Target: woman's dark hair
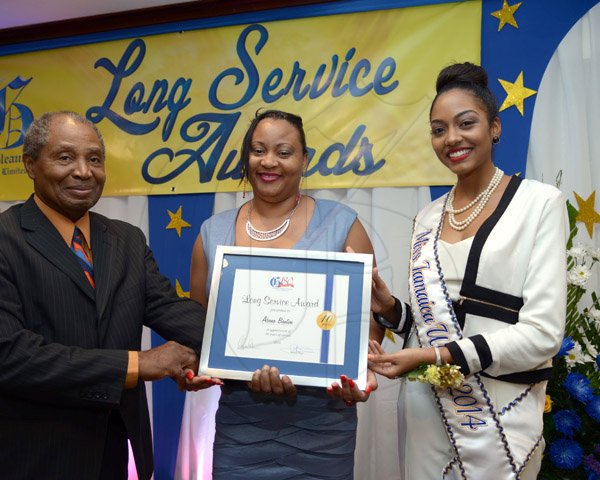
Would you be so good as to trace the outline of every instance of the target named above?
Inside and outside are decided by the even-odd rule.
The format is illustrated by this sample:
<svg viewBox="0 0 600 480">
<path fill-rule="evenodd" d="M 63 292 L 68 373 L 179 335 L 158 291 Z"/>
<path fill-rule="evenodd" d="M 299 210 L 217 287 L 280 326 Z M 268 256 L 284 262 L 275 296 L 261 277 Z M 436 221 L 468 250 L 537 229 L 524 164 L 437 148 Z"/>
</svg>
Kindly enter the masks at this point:
<svg viewBox="0 0 600 480">
<path fill-rule="evenodd" d="M 441 70 L 436 81 L 436 96 L 433 101 L 430 111 L 430 115 L 437 98 L 443 93 L 453 89 L 459 89 L 471 92 L 478 100 L 487 113 L 488 120 L 490 124 L 498 116 L 499 112 L 498 104 L 494 95 L 488 87 L 488 76 L 486 72 L 482 67 L 469 62 L 450 65 Z"/>
<path fill-rule="evenodd" d="M 303 154 L 307 154 L 307 149 L 305 135 L 302 118 L 300 116 L 278 110 L 272 110 L 260 111 L 260 108 L 256 113 L 254 118 L 250 124 L 248 129 L 244 137 L 241 148 L 241 160 L 242 164 L 241 177 L 241 182 L 247 177 L 249 166 L 249 159 L 253 134 L 258 124 L 264 119 L 268 118 L 278 120 L 284 120 L 291 124 L 299 132 L 300 140 L 302 146 Z"/>
</svg>

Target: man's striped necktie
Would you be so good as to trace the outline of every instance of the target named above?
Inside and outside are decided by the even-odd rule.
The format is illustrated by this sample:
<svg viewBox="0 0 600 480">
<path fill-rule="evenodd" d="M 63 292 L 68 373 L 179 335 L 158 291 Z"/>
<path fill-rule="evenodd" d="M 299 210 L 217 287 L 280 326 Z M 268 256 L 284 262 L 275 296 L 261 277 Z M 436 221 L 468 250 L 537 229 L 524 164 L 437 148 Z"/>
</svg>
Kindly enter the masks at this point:
<svg viewBox="0 0 600 480">
<path fill-rule="evenodd" d="M 93 272 L 93 268 L 91 259 L 83 247 L 84 239 L 81 230 L 77 227 L 75 227 L 71 244 L 71 248 L 76 255 L 79 262 L 83 270 L 85 275 L 93 289 L 95 287 L 94 276 Z"/>
</svg>

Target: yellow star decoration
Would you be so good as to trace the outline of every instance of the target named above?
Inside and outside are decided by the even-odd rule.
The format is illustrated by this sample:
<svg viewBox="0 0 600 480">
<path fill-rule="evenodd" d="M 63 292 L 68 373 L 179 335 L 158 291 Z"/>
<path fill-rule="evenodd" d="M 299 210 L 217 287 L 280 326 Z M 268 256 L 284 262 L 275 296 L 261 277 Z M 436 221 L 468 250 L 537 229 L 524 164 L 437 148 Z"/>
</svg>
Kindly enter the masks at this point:
<svg viewBox="0 0 600 480">
<path fill-rule="evenodd" d="M 192 226 L 182 219 L 182 206 L 180 206 L 176 213 L 172 213 L 169 209 L 167 211 L 171 219 L 169 223 L 164 229 L 175 229 L 179 237 L 181 237 L 181 228 L 188 228 Z"/>
<path fill-rule="evenodd" d="M 536 91 L 523 86 L 523 71 L 521 71 L 514 83 L 509 82 L 505 80 L 499 79 L 498 80 L 507 94 L 507 96 L 500 108 L 500 112 L 512 106 L 516 106 L 523 117 L 524 113 L 524 100 L 536 93 Z"/>
<path fill-rule="evenodd" d="M 176 284 L 175 286 L 177 295 L 182 298 L 190 298 L 190 292 L 188 291 L 184 291 L 178 279 L 176 279 Z"/>
<path fill-rule="evenodd" d="M 518 25 L 514 17 L 514 14 L 519 7 L 521 6 L 522 2 L 511 5 L 508 4 L 507 0 L 503 0 L 502 10 L 496 11 L 490 14 L 500 20 L 498 28 L 498 31 L 501 31 L 504 26 L 508 24 L 518 29 Z"/>
<path fill-rule="evenodd" d="M 600 214 L 596 212 L 594 207 L 595 201 L 595 191 L 593 191 L 589 197 L 584 201 L 577 193 L 573 192 L 579 207 L 579 213 L 576 218 L 576 221 L 581 222 L 585 224 L 590 238 L 593 238 L 594 223 L 600 223 Z"/>
</svg>

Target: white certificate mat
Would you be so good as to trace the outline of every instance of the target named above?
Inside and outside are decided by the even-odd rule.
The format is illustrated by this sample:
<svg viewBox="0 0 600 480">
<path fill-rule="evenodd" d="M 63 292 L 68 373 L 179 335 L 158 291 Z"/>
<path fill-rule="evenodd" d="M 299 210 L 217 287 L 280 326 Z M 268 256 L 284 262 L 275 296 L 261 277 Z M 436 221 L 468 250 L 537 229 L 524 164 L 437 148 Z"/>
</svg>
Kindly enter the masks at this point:
<svg viewBox="0 0 600 480">
<path fill-rule="evenodd" d="M 357 381 L 359 388 L 365 388 L 369 328 L 372 255 L 328 252 L 219 246 L 217 250 L 212 280 L 200 366 L 201 373 L 217 377 L 249 380 L 255 370 L 266 364 L 279 367 L 281 373 L 289 375 L 296 384 L 328 387 L 343 374 Z"/>
</svg>

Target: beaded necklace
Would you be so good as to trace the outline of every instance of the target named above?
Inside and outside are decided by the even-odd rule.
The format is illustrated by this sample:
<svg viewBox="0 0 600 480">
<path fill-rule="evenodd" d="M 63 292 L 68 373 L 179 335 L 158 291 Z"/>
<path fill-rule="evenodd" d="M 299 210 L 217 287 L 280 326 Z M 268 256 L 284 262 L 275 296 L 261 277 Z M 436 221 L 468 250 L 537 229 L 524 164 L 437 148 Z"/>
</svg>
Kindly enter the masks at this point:
<svg viewBox="0 0 600 480">
<path fill-rule="evenodd" d="M 450 227 L 457 231 L 461 231 L 467 228 L 479 215 L 491 197 L 491 196 L 500 183 L 504 173 L 500 168 L 496 167 L 495 172 L 487 187 L 483 191 L 478 194 L 476 198 L 467 205 L 458 209 L 453 208 L 456 185 L 451 188 L 445 210 L 448 214 L 448 218 Z M 475 209 L 463 220 L 456 220 L 455 215 L 465 212 L 475 206 Z"/>
<path fill-rule="evenodd" d="M 297 201 L 294 207 L 287 216 L 281 225 L 271 230 L 266 231 L 257 229 L 251 224 L 250 216 L 253 209 L 253 200 L 250 204 L 247 215 L 246 226 L 246 232 L 252 240 L 261 241 L 269 241 L 280 237 L 286 232 L 290 224 L 291 217 L 299 206 L 302 195 L 298 195 Z"/>
</svg>

